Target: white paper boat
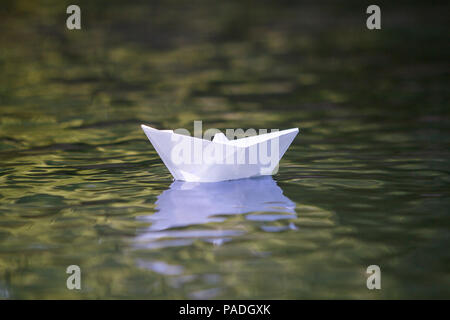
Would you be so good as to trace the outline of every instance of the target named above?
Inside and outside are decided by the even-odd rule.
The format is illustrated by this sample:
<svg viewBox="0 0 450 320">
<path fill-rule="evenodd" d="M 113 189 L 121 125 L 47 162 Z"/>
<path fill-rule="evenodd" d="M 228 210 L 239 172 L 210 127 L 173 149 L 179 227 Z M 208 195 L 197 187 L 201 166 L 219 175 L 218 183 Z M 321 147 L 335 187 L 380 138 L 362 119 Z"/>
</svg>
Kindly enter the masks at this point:
<svg viewBox="0 0 450 320">
<path fill-rule="evenodd" d="M 246 178 L 263 175 L 270 175 L 276 172 L 280 160 L 298 133 L 298 128 L 290 129 L 247 137 L 234 140 L 230 140 L 222 133 L 216 133 L 211 141 L 177 133 L 172 130 L 159 130 L 142 124 L 141 127 L 175 180 L 194 182 L 214 182 Z"/>
</svg>

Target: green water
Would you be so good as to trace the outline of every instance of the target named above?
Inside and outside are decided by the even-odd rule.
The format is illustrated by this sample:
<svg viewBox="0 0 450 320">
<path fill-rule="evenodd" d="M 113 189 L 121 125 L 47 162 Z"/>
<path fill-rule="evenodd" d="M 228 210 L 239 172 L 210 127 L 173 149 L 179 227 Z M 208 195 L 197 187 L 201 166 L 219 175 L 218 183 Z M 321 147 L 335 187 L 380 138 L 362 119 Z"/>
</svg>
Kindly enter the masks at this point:
<svg viewBox="0 0 450 320">
<path fill-rule="evenodd" d="M 82 31 L 67 31 L 65 9 L 70 1 L 19 1 L 4 1 L 0 13 L 0 298 L 27 299 L 127 298 L 152 299 L 181 298 L 294 299 L 323 298 L 391 299 L 404 298 L 450 298 L 449 146 L 450 142 L 447 4 L 382 4 L 382 31 L 368 31 L 365 26 L 365 6 L 354 0 L 345 5 L 332 2 L 280 3 L 227 2 L 217 3 L 140 2 L 100 1 L 81 1 Z M 194 120 L 203 120 L 203 128 L 300 128 L 300 132 L 281 162 L 279 171 L 260 194 L 269 193 L 249 204 L 253 183 L 236 185 L 223 195 L 213 188 L 177 191 L 170 175 L 140 128 L 141 122 L 161 129 L 192 128 Z M 82 270 L 82 291 L 66 289 L 66 266 L 77 264 Z M 366 267 L 379 264 L 382 273 L 381 290 L 366 289 Z M 169 220 L 168 224 L 156 230 L 157 223 Z M 270 203 L 271 194 L 282 200 Z M 183 218 L 184 202 L 189 215 Z M 176 212 L 176 219 L 167 217 Z"/>
</svg>

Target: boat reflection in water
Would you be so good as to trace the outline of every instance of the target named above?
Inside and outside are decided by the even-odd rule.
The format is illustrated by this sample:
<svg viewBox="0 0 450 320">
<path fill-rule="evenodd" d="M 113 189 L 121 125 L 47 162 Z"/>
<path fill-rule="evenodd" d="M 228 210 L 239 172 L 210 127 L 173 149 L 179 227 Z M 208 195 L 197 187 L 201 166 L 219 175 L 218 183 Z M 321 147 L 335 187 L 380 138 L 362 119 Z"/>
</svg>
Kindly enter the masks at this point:
<svg viewBox="0 0 450 320">
<path fill-rule="evenodd" d="M 219 245 L 233 237 L 244 233 L 243 228 L 235 229 L 201 228 L 200 225 L 219 223 L 225 220 L 227 215 L 247 214 L 245 219 L 254 221 L 269 222 L 284 219 L 296 219 L 295 203 L 282 194 L 284 193 L 271 176 L 259 177 L 211 183 L 201 183 L 176 181 L 159 196 L 155 204 L 157 212 L 150 216 L 140 217 L 141 220 L 151 222 L 151 226 L 144 230 L 136 239 L 138 247 L 153 248 L 186 245 L 199 238 Z M 262 229 L 266 231 L 281 231 L 287 229 L 292 229 L 296 227 L 291 223 L 285 227 L 262 225 Z M 199 228 L 186 228 L 195 225 Z"/>
</svg>

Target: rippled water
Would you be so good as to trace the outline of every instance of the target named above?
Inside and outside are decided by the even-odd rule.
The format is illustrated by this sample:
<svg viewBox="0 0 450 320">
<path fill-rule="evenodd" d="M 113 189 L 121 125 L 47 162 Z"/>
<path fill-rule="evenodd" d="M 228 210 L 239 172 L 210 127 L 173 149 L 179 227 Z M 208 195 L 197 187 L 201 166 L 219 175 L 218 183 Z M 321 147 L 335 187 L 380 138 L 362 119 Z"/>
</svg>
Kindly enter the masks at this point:
<svg viewBox="0 0 450 320">
<path fill-rule="evenodd" d="M 320 7 L 313 2 L 297 6 L 292 3 L 251 5 L 246 2 L 193 5 L 148 4 L 143 2 L 121 6 L 120 2 L 96 3 L 82 2 L 83 29 L 77 33 L 64 30 L 65 4 L 42 5 L 7 0 L 0 18 L 0 298 L 291 298 L 449 298 L 449 184 L 448 41 L 443 22 L 449 5 L 386 7 L 382 32 L 369 32 L 365 27 L 364 9 L 357 5 L 340 6 L 331 2 Z M 300 132 L 283 159 L 276 176 L 203 185 L 174 181 L 138 125 L 145 123 L 161 129 L 192 128 L 194 120 L 203 120 L 204 128 L 300 128 Z M 382 267 L 382 290 L 370 292 L 366 287 L 366 267 L 374 263 Z M 78 264 L 82 271 L 82 291 L 69 291 L 66 287 L 66 266 Z"/>
</svg>

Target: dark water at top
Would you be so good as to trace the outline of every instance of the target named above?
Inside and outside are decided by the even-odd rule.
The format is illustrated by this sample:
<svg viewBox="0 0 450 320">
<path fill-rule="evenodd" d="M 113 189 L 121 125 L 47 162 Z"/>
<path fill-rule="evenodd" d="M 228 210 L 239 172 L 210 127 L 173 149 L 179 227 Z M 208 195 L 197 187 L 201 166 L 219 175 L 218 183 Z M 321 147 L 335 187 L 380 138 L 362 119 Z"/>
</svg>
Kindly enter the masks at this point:
<svg viewBox="0 0 450 320">
<path fill-rule="evenodd" d="M 382 31 L 368 31 L 365 26 L 365 6 L 355 0 L 345 5 L 337 2 L 307 3 L 231 2 L 216 4 L 206 1 L 193 4 L 104 1 L 82 1 L 82 31 L 68 31 L 65 27 L 67 1 L 4 1 L 0 13 L 0 298 L 346 298 L 450 298 L 449 133 L 448 28 L 444 28 L 449 5 L 382 4 Z M 192 128 L 194 120 L 203 120 L 204 128 L 300 128 L 300 132 L 281 162 L 280 170 L 274 177 L 205 185 L 174 182 L 138 125 L 145 123 L 161 129 Z M 82 291 L 66 290 L 66 266 L 78 264 L 82 271 Z M 382 273 L 382 290 L 374 292 L 366 289 L 367 265 L 380 265 Z"/>
</svg>

